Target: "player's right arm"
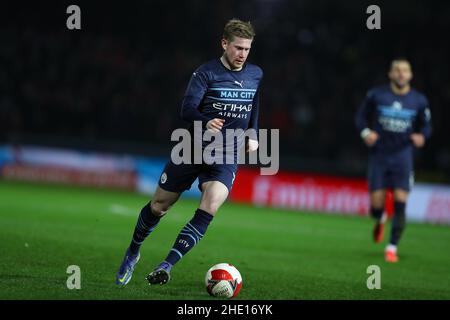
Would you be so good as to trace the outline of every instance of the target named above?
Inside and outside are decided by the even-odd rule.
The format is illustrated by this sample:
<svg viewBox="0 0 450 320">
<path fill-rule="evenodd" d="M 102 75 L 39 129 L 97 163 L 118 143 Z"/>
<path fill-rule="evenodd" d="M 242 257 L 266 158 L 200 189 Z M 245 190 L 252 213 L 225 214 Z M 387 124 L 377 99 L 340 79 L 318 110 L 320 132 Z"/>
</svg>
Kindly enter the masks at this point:
<svg viewBox="0 0 450 320">
<path fill-rule="evenodd" d="M 355 119 L 355 123 L 359 133 L 361 137 L 367 146 L 371 147 L 375 144 L 379 137 L 377 132 L 371 129 L 369 125 L 369 117 L 374 114 L 375 109 L 375 105 L 373 102 L 373 92 L 369 91 L 360 106 L 356 114 Z"/>
<path fill-rule="evenodd" d="M 222 128 L 223 124 L 225 120 L 217 118 L 211 119 L 204 115 L 199 109 L 200 104 L 207 90 L 208 85 L 207 76 L 204 71 L 197 70 L 192 75 L 185 93 L 183 100 L 180 114 L 182 119 L 188 122 L 192 123 L 195 121 L 202 121 L 202 125 L 213 132 L 219 132 Z"/>
</svg>

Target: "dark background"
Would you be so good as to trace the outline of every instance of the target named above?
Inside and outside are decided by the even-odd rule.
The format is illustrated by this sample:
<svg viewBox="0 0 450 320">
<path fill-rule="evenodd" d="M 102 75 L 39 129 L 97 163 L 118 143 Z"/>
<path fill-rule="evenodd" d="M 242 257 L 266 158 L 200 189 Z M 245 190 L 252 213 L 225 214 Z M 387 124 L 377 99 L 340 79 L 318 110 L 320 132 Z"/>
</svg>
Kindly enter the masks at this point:
<svg viewBox="0 0 450 320">
<path fill-rule="evenodd" d="M 430 101 L 434 134 L 425 149 L 417 153 L 416 172 L 418 180 L 450 183 L 450 125 L 450 76 L 449 63 L 450 5 L 443 1 L 292 1 L 288 0 L 218 1 L 183 1 L 59 1 L 2 3 L 0 19 L 0 143 L 23 143 L 138 154 L 168 156 L 170 135 L 175 128 L 186 125 L 179 116 L 181 100 L 191 74 L 200 64 L 221 55 L 220 41 L 224 24 L 233 17 L 252 21 L 257 33 L 249 59 L 264 70 L 261 98 L 260 128 L 280 128 L 281 168 L 353 176 L 365 176 L 367 152 L 353 123 L 354 113 L 370 87 L 387 82 L 387 72 L 391 59 L 399 56 L 408 58 L 412 63 L 414 74 L 413 86 L 424 93 Z M 75 3 L 81 7 L 81 30 L 67 30 L 66 25 L 66 7 Z M 366 9 L 371 3 L 381 6 L 381 30 L 367 30 L 366 25 Z"/>
</svg>

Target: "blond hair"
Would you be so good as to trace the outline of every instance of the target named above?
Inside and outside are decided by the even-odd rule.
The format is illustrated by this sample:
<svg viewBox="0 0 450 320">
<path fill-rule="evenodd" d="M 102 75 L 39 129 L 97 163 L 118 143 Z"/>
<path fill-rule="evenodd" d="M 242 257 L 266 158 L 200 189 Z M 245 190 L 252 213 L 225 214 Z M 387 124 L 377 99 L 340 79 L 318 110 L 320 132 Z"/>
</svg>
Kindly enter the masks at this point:
<svg viewBox="0 0 450 320">
<path fill-rule="evenodd" d="M 245 22 L 238 19 L 230 19 L 226 24 L 224 28 L 223 37 L 225 39 L 229 41 L 233 41 L 234 37 L 238 37 L 246 39 L 253 39 L 255 36 L 255 32 L 253 27 L 250 22 L 251 21 Z"/>
</svg>

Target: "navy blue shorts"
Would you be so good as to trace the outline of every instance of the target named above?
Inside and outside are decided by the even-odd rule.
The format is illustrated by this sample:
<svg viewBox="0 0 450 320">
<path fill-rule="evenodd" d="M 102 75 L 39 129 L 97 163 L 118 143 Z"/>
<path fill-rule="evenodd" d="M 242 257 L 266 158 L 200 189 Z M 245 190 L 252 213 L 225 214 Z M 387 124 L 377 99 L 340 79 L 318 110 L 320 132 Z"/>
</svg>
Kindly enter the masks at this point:
<svg viewBox="0 0 450 320">
<path fill-rule="evenodd" d="M 169 160 L 160 176 L 159 185 L 163 190 L 180 193 L 189 189 L 198 176 L 199 182 L 198 188 L 202 191 L 201 186 L 204 182 L 211 181 L 218 181 L 224 184 L 230 193 L 234 180 L 237 169 L 237 165 L 233 164 L 214 164 L 210 165 L 204 164 L 182 164 L 176 165 L 170 160 Z"/>
<path fill-rule="evenodd" d="M 369 190 L 374 191 L 381 189 L 386 189 L 390 188 L 395 189 L 402 189 L 409 192 L 414 183 L 413 162 L 410 157 L 403 158 L 395 157 L 371 156 L 369 158 L 368 174 Z"/>
</svg>

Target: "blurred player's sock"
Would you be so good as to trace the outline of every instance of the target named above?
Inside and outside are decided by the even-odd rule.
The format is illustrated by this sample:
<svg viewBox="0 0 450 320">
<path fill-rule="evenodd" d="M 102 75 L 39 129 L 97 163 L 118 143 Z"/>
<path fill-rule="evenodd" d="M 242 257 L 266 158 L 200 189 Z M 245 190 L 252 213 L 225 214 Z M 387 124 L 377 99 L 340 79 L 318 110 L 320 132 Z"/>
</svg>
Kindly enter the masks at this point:
<svg viewBox="0 0 450 320">
<path fill-rule="evenodd" d="M 390 244 L 396 246 L 400 240 L 402 234 L 405 228 L 406 223 L 405 210 L 406 204 L 403 202 L 399 202 L 395 201 L 394 204 L 394 215 L 392 219 L 392 222 Z"/>
<path fill-rule="evenodd" d="M 384 208 L 380 209 L 379 209 L 372 207 L 371 208 L 371 216 L 378 222 L 382 219 Z"/>
<path fill-rule="evenodd" d="M 151 211 L 151 201 L 145 206 L 143 207 L 140 213 L 133 235 L 132 240 L 129 247 L 130 253 L 134 255 L 138 253 L 141 246 L 146 237 L 151 233 L 160 221 L 160 217 L 155 216 Z"/>
<path fill-rule="evenodd" d="M 176 240 L 165 261 L 173 265 L 176 263 L 189 251 L 201 240 L 205 233 L 209 225 L 213 218 L 213 216 L 207 212 L 198 208 L 193 218 L 189 221 L 181 231 L 178 236 Z"/>
<path fill-rule="evenodd" d="M 397 246 L 395 245 L 390 244 L 386 247 L 385 252 L 385 259 L 387 262 L 391 262 L 393 263 L 398 262 L 399 259 L 397 255 Z"/>
<path fill-rule="evenodd" d="M 380 243 L 383 239 L 384 235 L 384 224 L 386 220 L 386 214 L 384 214 L 384 209 L 377 209 L 372 207 L 371 210 L 371 215 L 376 221 L 373 231 L 373 236 L 374 240 L 376 243 Z"/>
<path fill-rule="evenodd" d="M 396 253 L 397 253 L 397 247 L 396 245 L 388 244 L 386 247 L 386 251 L 390 251 Z"/>
</svg>

